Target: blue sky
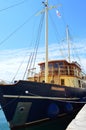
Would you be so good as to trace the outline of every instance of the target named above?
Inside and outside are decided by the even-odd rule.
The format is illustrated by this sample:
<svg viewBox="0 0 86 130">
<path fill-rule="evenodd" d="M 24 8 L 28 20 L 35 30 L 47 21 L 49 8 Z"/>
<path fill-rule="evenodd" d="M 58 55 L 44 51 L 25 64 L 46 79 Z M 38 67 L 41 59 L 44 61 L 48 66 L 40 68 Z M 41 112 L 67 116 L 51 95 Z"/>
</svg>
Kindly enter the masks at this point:
<svg viewBox="0 0 86 130">
<path fill-rule="evenodd" d="M 41 14 L 37 16 L 36 17 L 37 12 L 40 12 L 43 8 L 42 0 L 0 0 L 0 79 L 11 80 L 12 80 L 15 74 L 21 63 L 25 56 L 26 54 L 26 57 L 24 61 L 24 65 L 21 67 L 23 71 L 20 71 L 20 75 L 22 75 L 23 74 L 27 63 L 27 60 L 33 48 L 34 43 L 36 40 L 40 19 L 42 15 Z M 77 50 L 71 59 L 73 60 L 77 59 L 84 68 L 85 70 L 86 62 L 85 58 L 86 54 L 86 25 L 86 1 L 84 0 L 83 1 L 79 0 L 48 0 L 49 4 L 49 6 L 54 5 L 58 7 L 55 9 L 55 8 L 49 11 L 49 50 L 50 52 L 49 57 L 50 61 L 51 59 L 66 58 L 67 60 L 67 53 L 66 32 L 66 27 L 68 24 L 69 28 L 70 34 L 71 45 L 73 48 L 71 52 L 75 50 L 75 47 Z M 45 46 L 44 41 L 44 30 L 43 28 L 42 31 L 42 35 L 40 41 L 38 53 L 38 58 L 37 62 L 43 61 L 44 59 L 44 50 Z M 60 12 L 62 18 L 58 18 L 56 14 L 56 10 Z M 43 23 L 43 27 L 44 29 L 44 21 Z M 22 76 L 18 76 L 20 77 L 18 78 L 22 78 Z M 75 59 L 72 58 L 75 56 Z"/>
</svg>

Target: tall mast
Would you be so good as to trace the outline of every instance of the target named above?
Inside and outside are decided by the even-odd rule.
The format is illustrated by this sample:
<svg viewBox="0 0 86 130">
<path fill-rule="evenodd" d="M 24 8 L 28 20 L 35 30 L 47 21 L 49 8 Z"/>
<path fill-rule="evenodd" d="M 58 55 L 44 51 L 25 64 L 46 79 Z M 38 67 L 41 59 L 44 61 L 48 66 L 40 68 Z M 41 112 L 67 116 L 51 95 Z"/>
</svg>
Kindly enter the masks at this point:
<svg viewBox="0 0 86 130">
<path fill-rule="evenodd" d="M 45 55 L 46 53 L 45 60 L 45 81 L 47 84 L 48 80 L 48 0 L 46 0 L 45 5 L 45 49 L 46 47 L 45 52 L 46 50 Z"/>
<path fill-rule="evenodd" d="M 70 64 L 70 49 L 69 36 L 69 31 L 68 26 L 67 24 L 66 30 L 67 38 L 68 50 L 68 60 Z"/>
</svg>

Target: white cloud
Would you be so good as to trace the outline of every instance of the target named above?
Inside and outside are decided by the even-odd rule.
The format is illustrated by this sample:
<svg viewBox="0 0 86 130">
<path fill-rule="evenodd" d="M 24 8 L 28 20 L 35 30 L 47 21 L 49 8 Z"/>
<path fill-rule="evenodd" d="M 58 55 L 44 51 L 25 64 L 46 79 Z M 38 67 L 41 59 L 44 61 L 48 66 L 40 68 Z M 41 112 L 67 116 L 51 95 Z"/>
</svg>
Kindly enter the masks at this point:
<svg viewBox="0 0 86 130">
<path fill-rule="evenodd" d="M 8 50 L 4 50 L 0 51 L 0 79 L 8 81 L 12 81 L 12 79 L 16 76 L 15 80 L 16 79 L 18 79 L 18 80 L 23 78 L 24 73 L 29 59 L 30 53 L 33 50 L 27 50 L 25 47 L 24 49 Z M 73 43 L 74 47 L 72 46 L 74 48 L 71 52 L 75 50 L 77 47 L 77 50 L 75 54 L 76 55 L 71 55 L 72 57 L 71 57 L 71 61 L 75 61 L 74 60 L 78 61 L 85 71 L 86 71 L 86 47 L 85 43 L 86 45 L 86 40 L 83 40 L 83 41 L 75 43 Z M 49 45 L 49 60 L 58 59 L 62 59 L 66 58 L 66 60 L 68 56 L 67 53 L 68 55 L 67 45 L 65 43 L 61 43 L 59 44 L 56 43 Z M 41 62 L 45 60 L 45 54 L 44 47 L 40 48 L 39 48 L 37 56 L 36 65 L 36 67 L 38 67 L 37 63 Z M 16 75 L 17 71 L 18 71 L 18 75 Z M 62 58 L 63 53 L 64 55 Z M 74 58 L 73 58 L 74 56 L 76 57 Z M 37 71 L 39 70 L 38 68 Z M 20 67 L 20 69 L 18 68 Z M 19 71 L 17 70 L 19 69 Z"/>
</svg>

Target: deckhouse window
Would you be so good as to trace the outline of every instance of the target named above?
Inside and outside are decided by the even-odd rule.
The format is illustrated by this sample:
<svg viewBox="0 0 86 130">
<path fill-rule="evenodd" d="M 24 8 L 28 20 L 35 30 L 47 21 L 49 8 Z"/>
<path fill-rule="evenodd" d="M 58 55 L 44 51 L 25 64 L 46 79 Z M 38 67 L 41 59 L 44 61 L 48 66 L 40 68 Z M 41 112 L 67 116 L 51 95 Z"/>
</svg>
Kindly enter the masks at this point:
<svg viewBox="0 0 86 130">
<path fill-rule="evenodd" d="M 63 79 L 61 79 L 61 85 L 65 85 L 65 80 Z"/>
<path fill-rule="evenodd" d="M 63 62 L 59 62 L 60 69 L 61 68 L 63 67 Z"/>
<path fill-rule="evenodd" d="M 44 65 L 41 65 L 41 70 L 44 71 L 45 67 Z"/>
<path fill-rule="evenodd" d="M 79 79 L 78 82 L 79 87 L 81 87 L 81 83 Z"/>
<path fill-rule="evenodd" d="M 54 68 L 58 68 L 58 63 L 54 63 Z"/>
<path fill-rule="evenodd" d="M 49 68 L 52 68 L 52 63 L 49 63 Z"/>
</svg>

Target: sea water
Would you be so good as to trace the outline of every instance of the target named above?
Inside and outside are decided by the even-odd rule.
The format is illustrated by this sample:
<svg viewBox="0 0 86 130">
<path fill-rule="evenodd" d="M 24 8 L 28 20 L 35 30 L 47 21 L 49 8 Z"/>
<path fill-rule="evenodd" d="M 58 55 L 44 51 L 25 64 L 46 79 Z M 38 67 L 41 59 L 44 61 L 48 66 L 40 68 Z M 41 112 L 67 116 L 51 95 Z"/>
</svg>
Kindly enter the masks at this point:
<svg viewBox="0 0 86 130">
<path fill-rule="evenodd" d="M 10 124 L 8 124 L 3 111 L 0 109 L 0 130 L 10 130 L 9 125 Z M 1 109 L 1 105 L 0 107 Z"/>
</svg>

